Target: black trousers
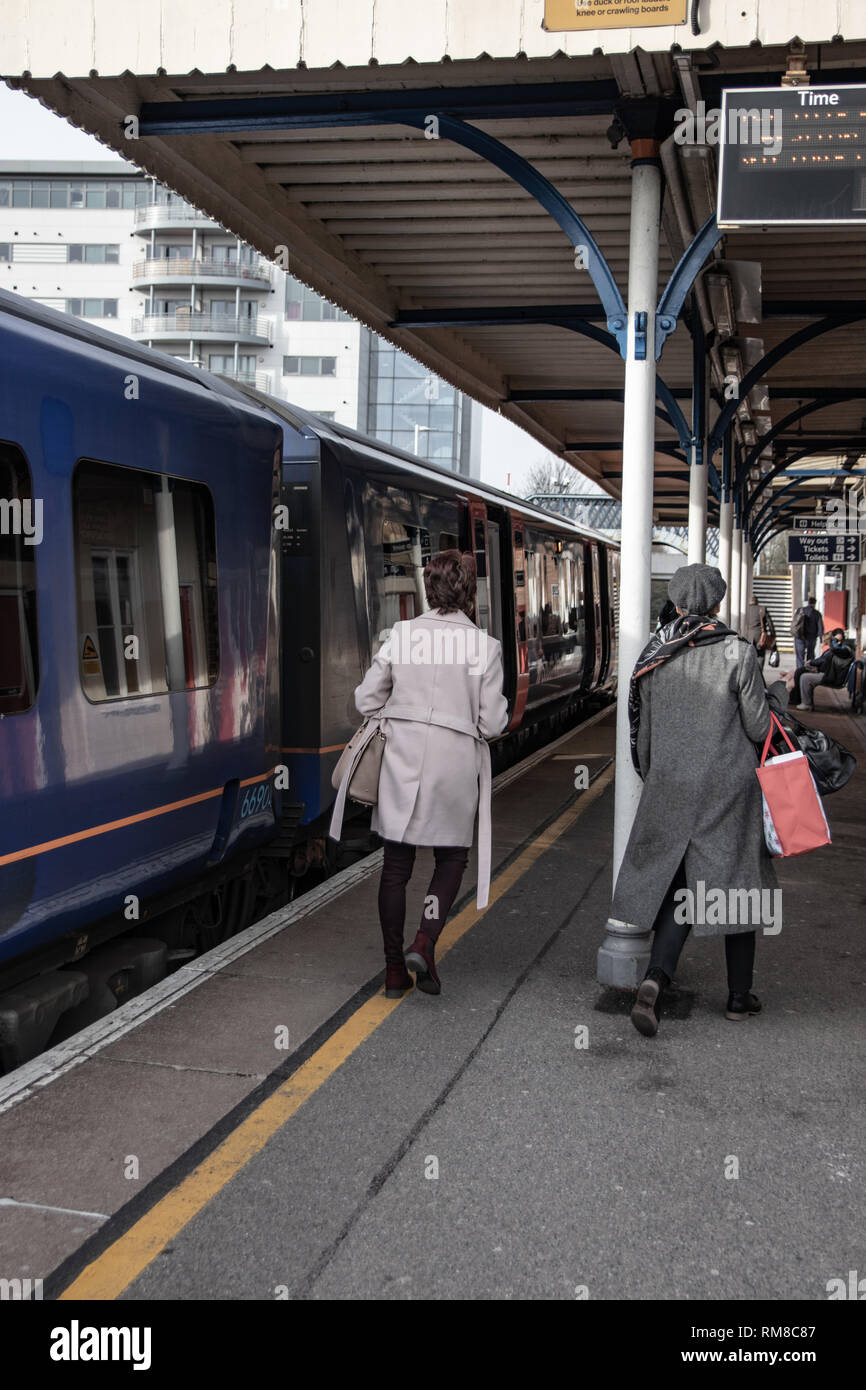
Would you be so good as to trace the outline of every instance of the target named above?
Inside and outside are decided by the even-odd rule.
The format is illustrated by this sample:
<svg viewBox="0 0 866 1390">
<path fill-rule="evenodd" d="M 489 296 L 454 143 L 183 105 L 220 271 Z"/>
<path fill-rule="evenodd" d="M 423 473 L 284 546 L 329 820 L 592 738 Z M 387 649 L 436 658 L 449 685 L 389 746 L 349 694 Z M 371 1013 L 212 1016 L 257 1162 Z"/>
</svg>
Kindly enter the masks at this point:
<svg viewBox="0 0 866 1390">
<path fill-rule="evenodd" d="M 671 980 L 674 976 L 680 955 L 691 927 L 689 923 L 681 923 L 675 920 L 676 903 L 673 897 L 677 890 L 686 887 L 685 864 L 681 864 L 663 901 L 654 924 L 650 963 L 650 968 L 660 968 Z M 724 935 L 729 990 L 733 993 L 746 993 L 752 988 L 756 937 L 755 930 Z"/>
<path fill-rule="evenodd" d="M 378 904 L 385 948 L 386 960 L 401 961 L 406 907 L 406 888 L 413 871 L 416 849 L 414 845 L 385 840 L 384 857 L 379 889 Z M 438 847 L 434 849 L 435 868 L 428 888 L 419 928 L 435 942 L 439 936 L 458 892 L 468 860 L 469 847 Z"/>
</svg>

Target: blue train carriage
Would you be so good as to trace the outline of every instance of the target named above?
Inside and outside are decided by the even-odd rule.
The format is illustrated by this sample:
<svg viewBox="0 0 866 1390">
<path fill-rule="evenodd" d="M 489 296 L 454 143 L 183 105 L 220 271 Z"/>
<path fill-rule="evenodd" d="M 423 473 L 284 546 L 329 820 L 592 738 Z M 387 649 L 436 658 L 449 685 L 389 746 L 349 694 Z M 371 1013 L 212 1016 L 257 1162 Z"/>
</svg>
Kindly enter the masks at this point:
<svg viewBox="0 0 866 1390">
<path fill-rule="evenodd" d="M 282 433 L 262 412 L 195 369 L 7 293 L 0 293 L 0 990 L 0 1065 L 9 1065 L 22 1018 L 43 1014 L 41 1031 L 75 999 L 68 1023 L 87 1021 L 87 951 L 122 930 L 148 937 L 157 912 L 163 931 L 140 970 L 164 970 L 166 951 L 182 957 L 225 937 L 249 910 L 253 879 L 230 881 L 243 867 L 244 853 L 273 836 L 279 805 L 272 786 L 279 754 L 277 562 L 273 521 Z"/>
<path fill-rule="evenodd" d="M 282 753 L 290 772 L 291 798 L 286 810 L 285 844 L 294 836 L 293 875 L 339 867 L 371 847 L 363 813 L 348 818 L 339 852 L 326 839 L 333 797 L 330 773 L 359 720 L 352 695 L 378 646 L 396 621 L 412 617 L 426 609 L 422 570 L 432 554 L 454 547 L 475 552 L 479 578 L 478 622 L 501 640 L 510 717 L 508 734 L 494 746 L 494 763 L 505 767 L 526 745 L 557 733 L 593 698 L 608 698 L 615 687 L 616 656 L 615 601 L 619 554 L 603 536 L 479 483 L 240 385 L 235 388 L 283 424 L 281 609 L 283 717 Z"/>
</svg>

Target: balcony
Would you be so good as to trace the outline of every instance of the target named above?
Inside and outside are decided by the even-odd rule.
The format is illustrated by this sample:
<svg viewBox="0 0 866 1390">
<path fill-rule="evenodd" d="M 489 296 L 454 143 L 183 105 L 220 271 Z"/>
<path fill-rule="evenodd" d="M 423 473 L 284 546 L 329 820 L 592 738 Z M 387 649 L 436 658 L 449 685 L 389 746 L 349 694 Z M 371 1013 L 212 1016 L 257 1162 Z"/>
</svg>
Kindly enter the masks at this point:
<svg viewBox="0 0 866 1390">
<path fill-rule="evenodd" d="M 267 344 L 271 341 L 272 320 L 260 317 L 256 318 L 235 317 L 219 314 L 179 310 L 169 315 L 146 314 L 133 319 L 131 329 L 133 337 L 164 342 L 198 340 Z"/>
<path fill-rule="evenodd" d="M 134 263 L 132 274 L 134 286 L 141 287 L 151 284 L 176 284 L 180 281 L 202 285 L 238 285 L 268 289 L 271 283 L 271 268 L 263 258 L 256 258 L 251 264 L 225 262 L 203 257 L 199 258 L 147 258 Z"/>
<path fill-rule="evenodd" d="M 223 231 L 222 226 L 206 214 L 182 202 L 173 203 L 150 203 L 135 208 L 135 227 L 137 232 L 144 232 L 152 230 L 186 230 L 194 226 L 207 231 Z"/>
<path fill-rule="evenodd" d="M 266 369 L 255 369 L 251 371 L 239 367 L 237 371 L 232 369 L 221 371 L 214 370 L 214 374 L 228 380 L 255 387 L 259 391 L 265 394 L 271 394 L 273 389 L 273 373 Z M 208 371 L 211 370 L 203 359 L 180 358 L 184 362 L 189 361 L 189 365 Z"/>
</svg>

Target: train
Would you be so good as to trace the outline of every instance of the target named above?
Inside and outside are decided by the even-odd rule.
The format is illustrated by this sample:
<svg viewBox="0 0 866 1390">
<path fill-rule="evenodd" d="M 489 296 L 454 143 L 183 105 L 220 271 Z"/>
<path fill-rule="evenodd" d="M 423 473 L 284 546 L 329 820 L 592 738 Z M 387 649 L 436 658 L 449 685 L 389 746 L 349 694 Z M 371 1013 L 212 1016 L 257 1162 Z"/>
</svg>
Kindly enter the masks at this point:
<svg viewBox="0 0 866 1390">
<path fill-rule="evenodd" d="M 359 806 L 338 847 L 327 839 L 335 761 L 359 722 L 352 693 L 393 623 L 425 610 L 423 570 L 431 556 L 448 547 L 473 551 L 479 571 L 477 623 L 501 640 L 510 723 L 492 751 L 498 769 L 565 728 L 582 710 L 614 697 L 617 664 L 618 546 L 602 535 L 336 423 L 8 292 L 0 292 L 0 1070 L 9 1070 L 101 1017 L 187 960 L 216 945 L 371 848 L 369 820 Z"/>
</svg>

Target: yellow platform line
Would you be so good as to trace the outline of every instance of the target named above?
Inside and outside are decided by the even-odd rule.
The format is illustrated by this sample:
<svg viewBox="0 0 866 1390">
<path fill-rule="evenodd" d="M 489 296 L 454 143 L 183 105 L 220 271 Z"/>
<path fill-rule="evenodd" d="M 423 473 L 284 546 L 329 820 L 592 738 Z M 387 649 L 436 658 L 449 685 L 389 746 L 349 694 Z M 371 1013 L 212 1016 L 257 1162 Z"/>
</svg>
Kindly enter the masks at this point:
<svg viewBox="0 0 866 1390">
<path fill-rule="evenodd" d="M 268 1141 L 339 1068 L 404 1000 L 385 1000 L 384 989 L 361 1006 L 298 1070 L 231 1132 L 208 1157 L 101 1254 L 58 1296 L 62 1300 L 109 1300 L 117 1298 L 178 1235 L 195 1216 L 263 1149 Z M 445 927 L 437 945 L 437 959 L 447 953 L 604 792 L 614 776 L 612 763 L 582 796 L 548 826 L 494 881 L 487 908 L 480 910 L 469 904 Z"/>
</svg>

